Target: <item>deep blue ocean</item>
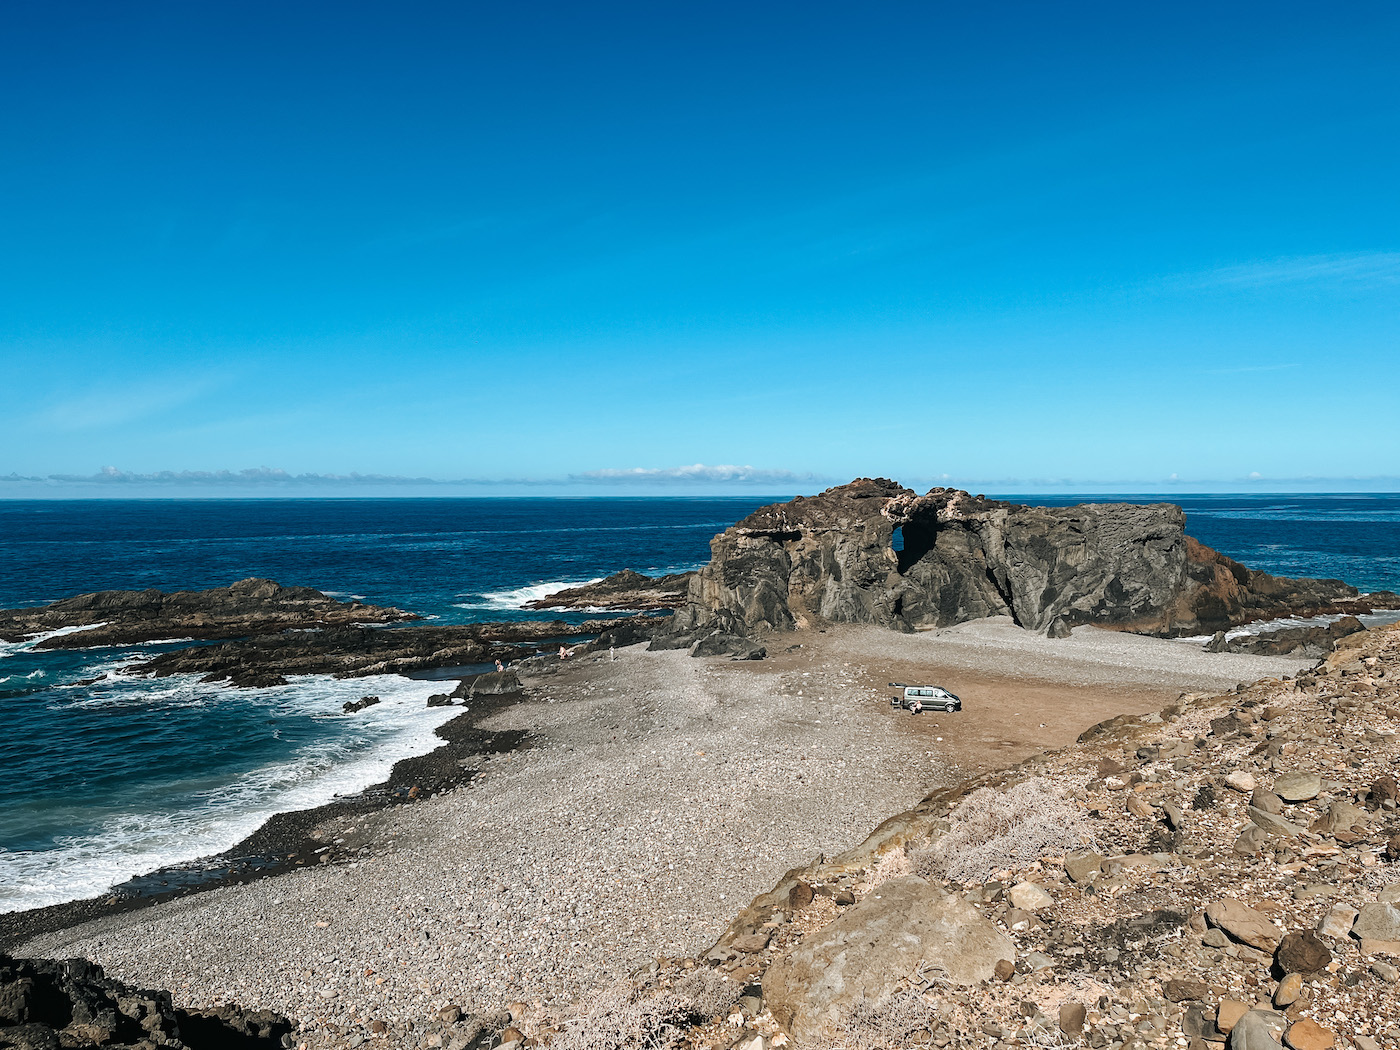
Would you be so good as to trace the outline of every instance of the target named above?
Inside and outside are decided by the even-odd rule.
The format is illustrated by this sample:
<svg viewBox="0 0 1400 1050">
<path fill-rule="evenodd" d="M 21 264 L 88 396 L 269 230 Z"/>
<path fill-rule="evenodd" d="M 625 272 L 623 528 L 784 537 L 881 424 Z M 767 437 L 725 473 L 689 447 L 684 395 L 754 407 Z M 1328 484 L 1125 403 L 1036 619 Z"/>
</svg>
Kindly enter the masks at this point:
<svg viewBox="0 0 1400 1050">
<path fill-rule="evenodd" d="M 121 668 L 159 645 L 50 652 L 0 642 L 0 913 L 90 896 L 156 867 L 223 851 L 278 811 L 310 807 L 384 779 L 395 760 L 433 748 L 433 729 L 455 713 L 424 706 L 436 683 L 386 677 L 340 681 L 315 675 L 275 689 L 239 690 L 182 677 L 147 680 L 122 675 Z M 651 574 L 696 568 L 706 561 L 712 536 L 776 496 L 725 499 L 488 499 L 0 501 L 0 607 L 28 606 L 98 589 L 203 589 L 255 575 L 410 610 L 443 623 L 557 616 L 520 610 L 523 601 L 627 567 Z M 1400 495 L 1174 497 L 1188 511 L 1188 532 L 1247 565 L 1281 575 L 1337 577 L 1366 590 L 1400 590 Z M 1160 501 L 1163 497 L 1031 497 L 1019 501 L 1059 505 L 1085 501 Z M 371 692 L 384 702 L 352 717 L 341 714 L 341 704 Z"/>
</svg>

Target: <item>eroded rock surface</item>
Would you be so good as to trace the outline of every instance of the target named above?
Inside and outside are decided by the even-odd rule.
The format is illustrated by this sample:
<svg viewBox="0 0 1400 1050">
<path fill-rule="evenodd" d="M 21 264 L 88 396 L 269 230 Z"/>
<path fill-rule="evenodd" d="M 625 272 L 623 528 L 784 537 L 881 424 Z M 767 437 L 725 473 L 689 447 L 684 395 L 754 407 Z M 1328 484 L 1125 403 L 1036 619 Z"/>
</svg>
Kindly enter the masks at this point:
<svg viewBox="0 0 1400 1050">
<path fill-rule="evenodd" d="M 891 881 L 769 967 L 763 979 L 763 994 L 770 1011 L 800 1042 L 817 1038 L 835 1019 L 848 1014 L 858 1001 L 879 999 L 899 987 L 912 974 L 927 970 L 956 985 L 970 985 L 993 977 L 998 961 L 1016 961 L 1015 945 L 963 899 L 913 875 Z"/>
<path fill-rule="evenodd" d="M 1030 507 L 992 500 L 938 487 L 922 496 L 887 479 L 860 479 L 819 495 L 761 508 L 711 541 L 712 561 L 691 581 L 687 604 L 676 617 L 676 630 L 724 629 L 736 634 L 808 626 L 824 621 L 872 623 L 902 630 L 945 626 L 986 616 L 1008 615 L 1025 628 L 1060 636 L 1081 623 L 1163 636 L 1209 633 L 1252 620 L 1282 615 L 1365 611 L 1396 596 L 1361 596 L 1340 580 L 1285 579 L 1249 569 L 1184 535 L 1185 513 L 1176 505 L 1088 504 L 1070 507 Z M 903 550 L 893 549 L 897 529 Z"/>
</svg>

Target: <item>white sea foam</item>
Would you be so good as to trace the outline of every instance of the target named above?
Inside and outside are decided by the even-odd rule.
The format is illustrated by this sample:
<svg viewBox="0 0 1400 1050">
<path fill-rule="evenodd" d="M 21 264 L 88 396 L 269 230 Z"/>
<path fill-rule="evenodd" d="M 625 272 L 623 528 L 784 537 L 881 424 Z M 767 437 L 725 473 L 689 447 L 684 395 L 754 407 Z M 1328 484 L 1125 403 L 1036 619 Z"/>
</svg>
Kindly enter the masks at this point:
<svg viewBox="0 0 1400 1050">
<path fill-rule="evenodd" d="M 113 814 L 93 834 L 63 838 L 50 851 L 0 851 L 0 914 L 95 896 L 139 874 L 228 850 L 276 813 L 309 809 L 385 780 L 396 761 L 431 751 L 442 743 L 434 729 L 462 712 L 456 708 L 426 708 L 426 697 L 441 690 L 441 683 L 386 675 L 344 680 L 323 676 L 301 677 L 286 686 L 256 691 L 257 701 L 283 712 L 329 719 L 353 719 L 353 737 L 338 736 L 301 748 L 294 757 L 252 770 L 234 780 L 188 796 L 179 808 Z M 133 680 L 120 696 L 77 701 L 78 705 L 143 704 L 156 708 L 218 702 L 221 693 L 233 693 L 232 687 L 212 686 L 189 674 L 156 680 Z M 344 715 L 340 705 L 368 693 L 379 696 L 382 702 L 353 715 Z"/>
<path fill-rule="evenodd" d="M 529 602 L 541 600 L 566 589 L 588 585 L 599 582 L 603 577 L 582 580 L 541 582 L 514 589 L 462 596 L 474 599 L 468 602 L 454 603 L 457 608 L 470 609 L 518 610 Z"/>
<path fill-rule="evenodd" d="M 1327 614 L 1310 617 L 1282 617 L 1277 619 L 1252 621 L 1227 631 L 1225 636 L 1227 640 L 1267 634 L 1286 629 L 1304 627 L 1326 627 L 1342 619 L 1346 614 Z M 1374 613 L 1360 615 L 1358 619 L 1368 628 L 1394 623 L 1400 620 L 1400 611 L 1390 610 L 1381 610 Z M 1178 641 L 1196 644 L 1204 644 L 1212 640 L 1213 635 L 1183 636 Z"/>
<path fill-rule="evenodd" d="M 50 639 L 92 629 L 104 625 L 106 621 L 97 623 L 66 627 L 46 632 L 41 632 L 30 635 L 17 642 L 0 642 L 0 659 L 33 650 L 38 643 Z"/>
<path fill-rule="evenodd" d="M 30 681 L 44 677 L 46 672 L 41 669 L 37 669 L 26 674 L 19 674 L 4 676 L 0 676 L 0 685 L 14 681 Z"/>
</svg>

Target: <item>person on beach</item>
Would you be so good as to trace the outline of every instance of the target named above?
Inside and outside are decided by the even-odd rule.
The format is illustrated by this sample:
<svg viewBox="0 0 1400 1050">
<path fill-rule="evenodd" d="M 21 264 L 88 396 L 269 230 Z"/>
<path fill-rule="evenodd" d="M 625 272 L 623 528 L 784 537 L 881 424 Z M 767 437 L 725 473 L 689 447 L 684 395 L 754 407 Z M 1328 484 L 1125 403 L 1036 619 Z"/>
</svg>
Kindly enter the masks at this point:
<svg viewBox="0 0 1400 1050">
<path fill-rule="evenodd" d="M 609 654 L 610 652 L 610 661 L 615 663 L 615 647 L 610 645 Z"/>
<path fill-rule="evenodd" d="M 568 650 L 565 646 L 561 645 L 559 651 L 559 657 L 561 661 L 567 658 L 568 654 Z"/>
<path fill-rule="evenodd" d="M 501 659 L 497 658 L 495 662 L 496 669 L 498 673 L 504 671 L 504 665 Z"/>
<path fill-rule="evenodd" d="M 922 711 L 922 702 L 918 699 L 913 699 L 909 706 L 910 713 L 916 715 Z"/>
</svg>

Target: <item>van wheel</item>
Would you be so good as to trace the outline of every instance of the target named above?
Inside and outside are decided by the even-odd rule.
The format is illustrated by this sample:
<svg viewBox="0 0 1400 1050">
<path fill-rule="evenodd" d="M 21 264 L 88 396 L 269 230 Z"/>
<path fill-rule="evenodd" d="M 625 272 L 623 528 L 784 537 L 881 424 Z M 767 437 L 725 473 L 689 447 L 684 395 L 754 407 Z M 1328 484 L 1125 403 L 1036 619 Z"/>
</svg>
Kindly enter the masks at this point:
<svg viewBox="0 0 1400 1050">
<path fill-rule="evenodd" d="M 953 705 L 949 704 L 944 707 L 945 712 L 952 713 L 958 709 Z"/>
</svg>

